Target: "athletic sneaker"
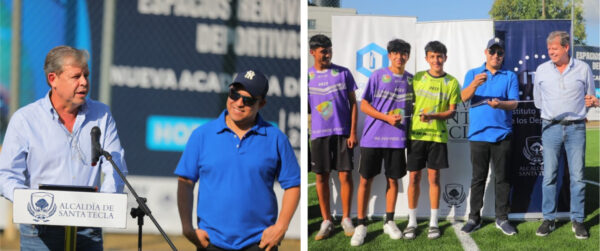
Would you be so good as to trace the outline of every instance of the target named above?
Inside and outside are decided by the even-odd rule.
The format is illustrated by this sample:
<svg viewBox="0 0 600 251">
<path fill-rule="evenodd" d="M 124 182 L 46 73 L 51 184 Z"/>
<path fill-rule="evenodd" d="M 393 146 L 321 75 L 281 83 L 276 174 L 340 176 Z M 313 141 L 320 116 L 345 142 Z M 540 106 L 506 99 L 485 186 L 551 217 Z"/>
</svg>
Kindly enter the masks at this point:
<svg viewBox="0 0 600 251">
<path fill-rule="evenodd" d="M 367 234 L 367 227 L 364 225 L 360 225 L 356 227 L 353 235 L 350 242 L 351 246 L 358 246 L 362 245 Z"/>
<path fill-rule="evenodd" d="M 575 234 L 575 237 L 578 239 L 587 239 L 589 238 L 589 234 L 584 225 L 585 224 L 576 221 L 572 221 L 572 230 Z"/>
<path fill-rule="evenodd" d="M 497 219 L 496 222 L 496 228 L 501 229 L 504 234 L 509 235 L 515 235 L 516 233 L 516 229 L 510 224 L 508 220 L 503 220 Z"/>
<path fill-rule="evenodd" d="M 536 233 L 537 236 L 546 236 L 555 229 L 555 221 L 553 220 L 544 220 L 540 227 L 538 229 Z"/>
<path fill-rule="evenodd" d="M 384 233 L 389 235 L 391 239 L 397 240 L 395 239 L 401 239 L 402 235 L 402 233 L 398 228 L 394 221 L 390 220 L 384 224 L 383 229 Z"/>
<path fill-rule="evenodd" d="M 354 225 L 353 227 L 352 220 L 349 218 L 345 218 L 341 221 L 341 225 L 343 229 L 346 236 L 352 236 L 355 230 Z"/>
<path fill-rule="evenodd" d="M 466 233 L 470 233 L 480 228 L 481 226 L 481 221 L 476 221 L 473 219 L 469 219 L 461 229 L 461 231 Z"/>
<path fill-rule="evenodd" d="M 324 220 L 322 223 L 319 231 L 315 237 L 315 240 L 320 240 L 325 238 L 329 236 L 334 227 L 333 223 L 329 220 Z"/>
</svg>

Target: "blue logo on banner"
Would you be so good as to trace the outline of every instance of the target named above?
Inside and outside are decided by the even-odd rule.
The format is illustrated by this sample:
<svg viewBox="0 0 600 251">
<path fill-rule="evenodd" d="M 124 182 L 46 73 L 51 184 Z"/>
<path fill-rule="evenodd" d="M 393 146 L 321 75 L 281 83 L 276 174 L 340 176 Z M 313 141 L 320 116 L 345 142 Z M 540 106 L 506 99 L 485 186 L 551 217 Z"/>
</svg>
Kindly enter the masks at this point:
<svg viewBox="0 0 600 251">
<path fill-rule="evenodd" d="M 148 117 L 146 125 L 147 129 L 146 138 L 146 145 L 148 149 L 156 151 L 183 151 L 190 136 L 194 129 L 214 119 L 214 118 L 179 117 L 177 116 L 164 116 L 152 115 Z"/>
<path fill-rule="evenodd" d="M 54 195 L 50 193 L 44 192 L 36 192 L 31 194 L 30 200 L 28 204 L 27 208 L 29 212 L 34 218 L 35 222 L 43 221 L 44 222 L 49 222 L 48 218 L 52 216 L 56 211 L 56 205 L 54 202 Z"/>
<path fill-rule="evenodd" d="M 370 77 L 371 73 L 375 70 L 389 65 L 389 60 L 387 57 L 387 50 L 374 43 L 371 43 L 357 51 L 356 56 L 356 70 L 367 77 Z"/>
</svg>

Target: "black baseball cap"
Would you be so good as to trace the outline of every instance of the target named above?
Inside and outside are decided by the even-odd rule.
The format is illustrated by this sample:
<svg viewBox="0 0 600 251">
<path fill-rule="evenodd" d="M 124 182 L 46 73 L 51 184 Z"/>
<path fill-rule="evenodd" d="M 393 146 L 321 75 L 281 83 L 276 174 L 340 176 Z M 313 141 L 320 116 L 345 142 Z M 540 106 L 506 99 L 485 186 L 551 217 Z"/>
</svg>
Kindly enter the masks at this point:
<svg viewBox="0 0 600 251">
<path fill-rule="evenodd" d="M 237 83 L 241 84 L 245 89 L 247 91 L 254 97 L 259 97 L 257 96 L 265 97 L 268 91 L 269 86 L 267 78 L 264 74 L 257 70 L 251 69 L 237 72 L 233 82 L 230 85 L 230 86 Z"/>
<path fill-rule="evenodd" d="M 488 49 L 495 45 L 497 45 L 504 49 L 504 42 L 500 39 L 496 37 L 491 39 L 490 39 L 487 44 L 487 46 L 486 48 Z"/>
</svg>

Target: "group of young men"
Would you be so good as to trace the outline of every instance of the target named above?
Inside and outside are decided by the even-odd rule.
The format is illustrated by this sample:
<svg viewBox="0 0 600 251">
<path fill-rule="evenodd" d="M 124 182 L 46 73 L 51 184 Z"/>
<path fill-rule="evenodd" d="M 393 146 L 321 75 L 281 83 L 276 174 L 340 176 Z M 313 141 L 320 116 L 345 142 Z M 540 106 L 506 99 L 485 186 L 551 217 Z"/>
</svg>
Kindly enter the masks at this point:
<svg viewBox="0 0 600 251">
<path fill-rule="evenodd" d="M 519 96 L 517 76 L 513 72 L 501 69 L 504 58 L 504 42 L 496 37 L 489 41 L 485 50 L 486 62 L 481 66 L 470 70 L 466 75 L 462 89 L 456 78 L 445 72 L 443 66 L 447 59 L 447 49 L 440 41 L 431 41 L 425 46 L 426 60 L 430 68 L 412 75 L 404 69 L 410 56 L 410 44 L 400 39 L 394 39 L 388 42 L 387 49 L 390 65 L 372 72 L 363 93 L 360 109 L 366 115 L 361 136 L 359 167 L 360 181 L 357 193 L 357 219 L 355 228 L 350 216 L 353 187 L 352 173 L 353 167 L 353 149 L 357 144 L 357 103 L 355 93 L 357 86 L 351 73 L 347 68 L 332 63 L 332 42 L 326 35 L 315 35 L 309 40 L 310 53 L 314 59 L 314 65 L 308 71 L 308 100 L 311 117 L 311 159 L 310 168 L 316 175 L 316 187 L 323 221 L 315 239 L 320 240 L 330 235 L 334 228 L 330 208 L 329 174 L 333 169 L 338 171 L 343 214 L 341 225 L 346 236 L 352 236 L 350 243 L 354 247 L 363 244 L 367 232 L 366 213 L 373 179 L 384 166 L 386 179 L 386 215 L 382 231 L 392 239 L 414 239 L 417 234 L 416 210 L 420 193 L 420 182 L 423 168 L 427 167 L 431 211 L 427 238 L 432 239 L 440 238 L 441 232 L 438 225 L 438 213 L 440 193 L 440 171 L 449 167 L 448 161 L 446 119 L 453 117 L 458 103 L 470 101 L 469 137 L 471 150 L 472 174 L 469 219 L 461 230 L 469 234 L 481 226 L 480 212 L 483 205 L 483 196 L 490 163 L 494 164 L 495 184 L 495 225 L 506 235 L 516 235 L 516 229 L 508 222 L 510 182 L 509 161 L 512 130 L 512 110 L 517 107 Z M 546 190 L 556 189 L 556 167 L 546 167 L 554 173 L 544 174 L 544 222 L 536 234 L 544 236 L 553 230 L 556 210 L 554 193 L 547 195 Z M 408 224 L 403 233 L 393 221 L 398 191 L 398 180 L 409 172 L 408 196 Z M 588 82 L 584 87 L 578 86 L 575 103 L 585 116 L 585 108 L 599 105 L 593 93 L 593 82 Z M 588 234 L 583 224 L 583 197 L 576 197 L 578 205 L 572 206 L 573 230 L 578 238 L 587 238 Z M 556 55 L 549 49 L 557 40 L 561 49 L 570 47 L 564 41 L 565 32 L 552 32 L 548 38 L 550 62 L 556 65 L 564 60 L 564 54 Z M 556 121 L 557 125 L 569 125 L 579 123 L 560 114 L 552 117 L 541 117 L 545 120 Z M 547 85 L 536 82 L 537 99 L 542 100 L 540 90 Z M 574 59 L 570 59 L 566 53 L 567 61 L 581 66 L 586 64 Z M 571 186 L 581 183 L 581 174 L 571 181 Z M 592 75 L 588 65 L 586 74 Z M 577 195 L 584 189 L 577 187 Z"/>
</svg>

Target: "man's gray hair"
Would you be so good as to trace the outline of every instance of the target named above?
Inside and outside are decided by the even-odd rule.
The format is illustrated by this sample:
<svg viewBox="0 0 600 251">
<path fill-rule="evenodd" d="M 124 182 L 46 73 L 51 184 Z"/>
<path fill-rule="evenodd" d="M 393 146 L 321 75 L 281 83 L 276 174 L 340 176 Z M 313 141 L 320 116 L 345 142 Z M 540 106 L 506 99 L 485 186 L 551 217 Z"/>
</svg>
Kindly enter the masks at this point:
<svg viewBox="0 0 600 251">
<path fill-rule="evenodd" d="M 570 34 L 564 31 L 552 31 L 548 36 L 547 40 L 547 44 L 551 43 L 556 37 L 560 38 L 560 45 L 563 47 L 565 47 L 570 44 Z"/>
<path fill-rule="evenodd" d="M 87 67 L 87 62 L 89 58 L 89 53 L 85 50 L 81 50 L 68 46 L 56 46 L 47 54 L 44 65 L 44 70 L 47 82 L 47 78 L 48 74 L 53 73 L 60 75 L 64 69 L 63 69 L 65 58 L 70 58 L 74 61 L 69 62 L 74 65 L 83 67 Z"/>
</svg>

